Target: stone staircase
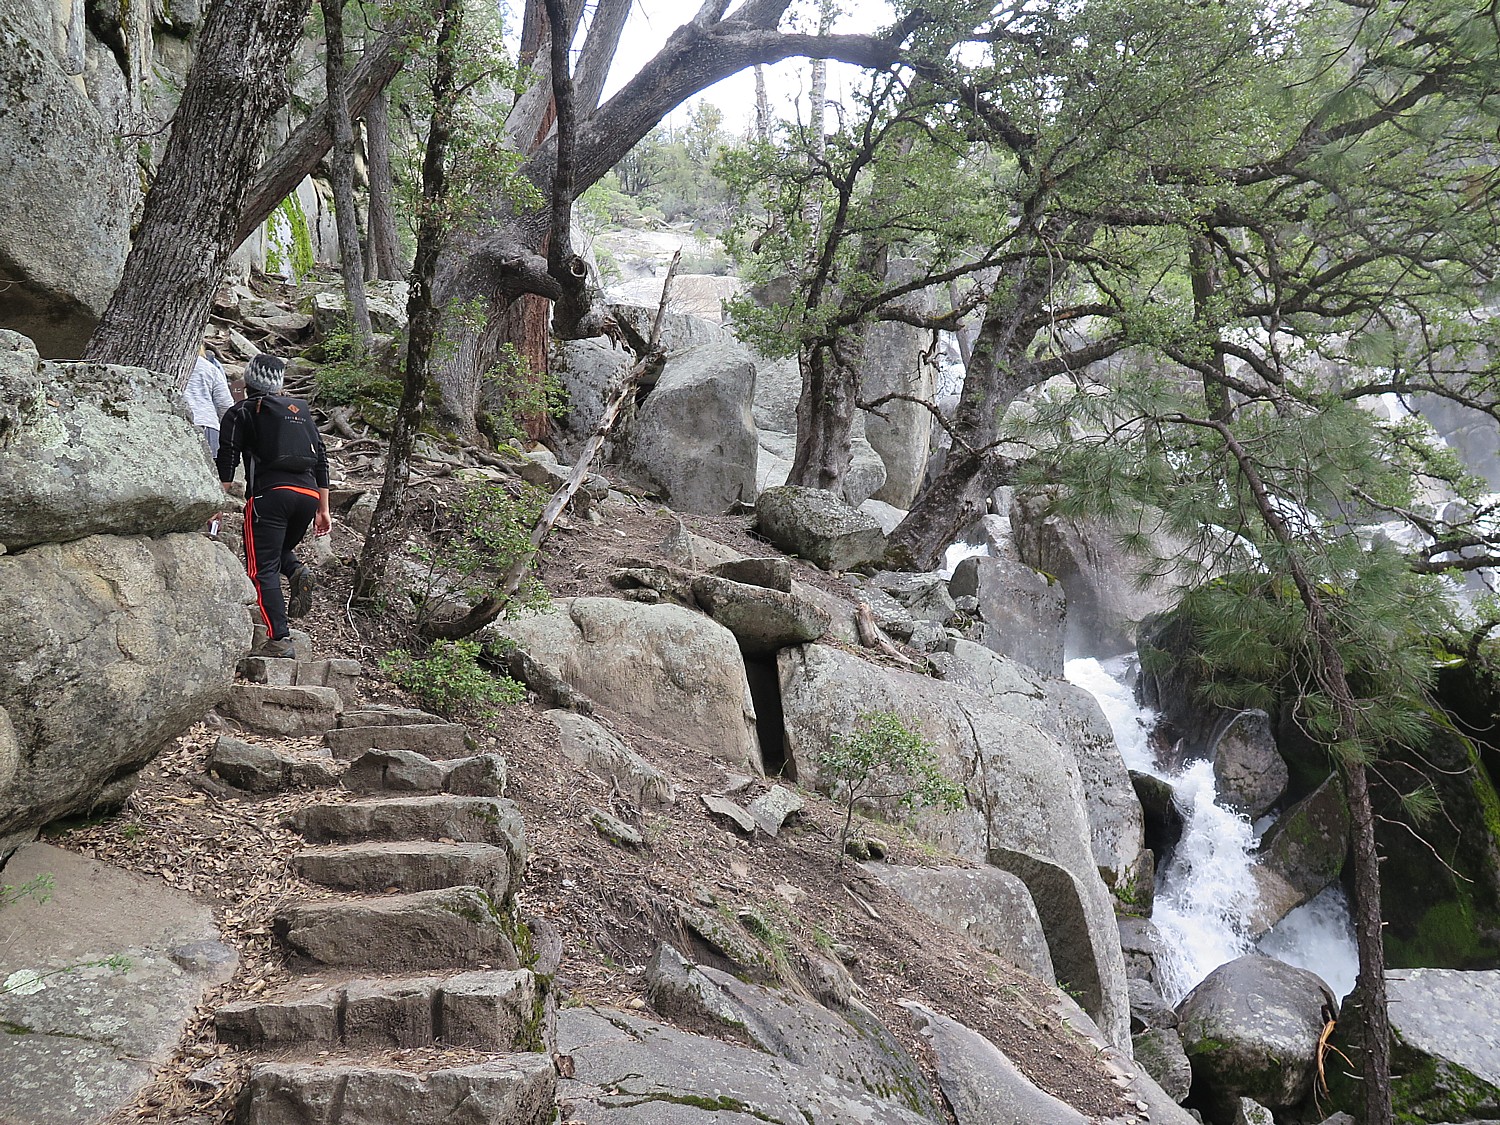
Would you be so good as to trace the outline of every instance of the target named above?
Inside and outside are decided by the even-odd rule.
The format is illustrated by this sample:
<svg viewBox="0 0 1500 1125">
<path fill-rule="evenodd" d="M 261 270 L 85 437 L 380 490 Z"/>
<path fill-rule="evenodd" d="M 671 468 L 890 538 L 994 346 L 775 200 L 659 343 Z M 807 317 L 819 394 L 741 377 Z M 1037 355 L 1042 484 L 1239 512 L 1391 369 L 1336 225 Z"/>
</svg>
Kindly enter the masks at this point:
<svg viewBox="0 0 1500 1125">
<path fill-rule="evenodd" d="M 358 698 L 357 661 L 247 658 L 220 713 L 244 733 L 323 740 L 321 751 L 288 751 L 224 734 L 207 761 L 208 769 L 235 786 L 261 793 L 336 787 L 343 792 L 291 814 L 286 821 L 307 843 L 290 861 L 300 878 L 334 893 L 291 900 L 277 909 L 271 928 L 298 977 L 279 992 L 221 1006 L 213 1015 L 217 1037 L 253 1062 L 236 1110 L 235 1125 L 386 1125 L 540 1125 L 554 1119 L 556 1008 L 551 986 L 562 948 L 550 926 L 521 919 L 514 901 L 526 864 L 525 821 L 505 797 L 506 762 L 494 753 L 476 753 L 468 728 L 415 709 L 360 705 Z"/>
</svg>

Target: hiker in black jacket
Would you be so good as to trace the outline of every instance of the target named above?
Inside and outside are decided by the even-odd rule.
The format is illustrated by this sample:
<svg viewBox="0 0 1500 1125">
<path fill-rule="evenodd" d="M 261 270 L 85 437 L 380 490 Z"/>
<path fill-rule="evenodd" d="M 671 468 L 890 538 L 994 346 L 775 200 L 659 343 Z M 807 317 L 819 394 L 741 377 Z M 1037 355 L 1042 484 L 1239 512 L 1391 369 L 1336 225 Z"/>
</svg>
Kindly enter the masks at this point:
<svg viewBox="0 0 1500 1125">
<path fill-rule="evenodd" d="M 248 397 L 223 415 L 217 467 L 225 491 L 229 490 L 242 455 L 246 474 L 244 541 L 247 570 L 257 589 L 258 607 L 268 638 L 252 655 L 294 659 L 287 618 L 304 616 L 309 610 L 315 584 L 311 570 L 292 553 L 311 525 L 318 536 L 330 531 L 328 456 L 307 402 L 283 394 L 285 363 L 263 352 L 252 359 L 243 374 Z M 291 590 L 290 602 L 285 598 L 280 580 L 285 574 Z"/>
</svg>

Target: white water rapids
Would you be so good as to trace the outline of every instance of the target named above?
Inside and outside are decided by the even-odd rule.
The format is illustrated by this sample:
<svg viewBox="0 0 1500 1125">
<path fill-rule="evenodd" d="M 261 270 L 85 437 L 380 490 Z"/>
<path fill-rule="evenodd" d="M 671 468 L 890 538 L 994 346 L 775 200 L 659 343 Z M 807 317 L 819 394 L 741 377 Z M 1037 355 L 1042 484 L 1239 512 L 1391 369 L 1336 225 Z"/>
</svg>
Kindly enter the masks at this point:
<svg viewBox="0 0 1500 1125">
<path fill-rule="evenodd" d="M 1156 964 L 1164 997 L 1173 1005 L 1218 966 L 1254 950 L 1317 973 L 1340 998 L 1352 989 L 1358 968 L 1347 899 L 1337 884 L 1289 914 L 1257 943 L 1247 935 L 1247 921 L 1258 900 L 1253 873 L 1257 832 L 1246 818 L 1217 804 L 1212 764 L 1199 759 L 1172 774 L 1157 765 L 1148 739 L 1156 714 L 1137 705 L 1132 690 L 1122 682 L 1127 657 L 1102 662 L 1092 659 L 1069 660 L 1065 668 L 1066 678 L 1094 694 L 1112 727 L 1124 762 L 1130 770 L 1155 776 L 1170 784 L 1184 821 L 1183 834 L 1169 861 L 1158 873 L 1152 921 L 1162 937 Z"/>
</svg>

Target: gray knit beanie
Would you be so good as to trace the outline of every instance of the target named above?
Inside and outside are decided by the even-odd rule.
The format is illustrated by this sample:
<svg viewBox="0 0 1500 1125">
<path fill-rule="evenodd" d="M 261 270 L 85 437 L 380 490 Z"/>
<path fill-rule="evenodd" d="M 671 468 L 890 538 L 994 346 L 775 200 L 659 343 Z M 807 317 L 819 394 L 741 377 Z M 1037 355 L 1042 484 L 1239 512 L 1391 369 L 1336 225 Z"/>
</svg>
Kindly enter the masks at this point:
<svg viewBox="0 0 1500 1125">
<path fill-rule="evenodd" d="M 248 392 L 258 394 L 279 394 L 283 392 L 285 364 L 283 360 L 267 353 L 262 352 L 252 358 L 245 369 L 243 377 Z"/>
</svg>

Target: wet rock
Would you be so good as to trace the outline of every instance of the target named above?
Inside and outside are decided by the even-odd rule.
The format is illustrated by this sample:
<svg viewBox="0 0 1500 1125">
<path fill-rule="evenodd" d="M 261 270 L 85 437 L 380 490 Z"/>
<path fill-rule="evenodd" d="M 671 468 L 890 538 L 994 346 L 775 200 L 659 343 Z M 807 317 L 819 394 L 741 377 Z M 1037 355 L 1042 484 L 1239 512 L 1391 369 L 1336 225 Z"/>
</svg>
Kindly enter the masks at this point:
<svg viewBox="0 0 1500 1125">
<path fill-rule="evenodd" d="M 1268 831 L 1261 845 L 1261 864 L 1277 875 L 1302 896 L 1301 901 L 1310 900 L 1338 878 L 1347 857 L 1350 816 L 1342 784 L 1337 775 L 1332 775 L 1310 795 L 1287 810 Z"/>
<path fill-rule="evenodd" d="M 1192 1083 L 1192 1070 L 1180 1037 L 1173 1028 L 1152 1028 L 1133 1036 L 1133 1051 L 1135 1060 L 1172 1099 L 1180 1104 L 1188 1097 Z"/>
<path fill-rule="evenodd" d="M 1236 716 L 1218 737 L 1210 751 L 1219 803 L 1254 820 L 1265 814 L 1280 800 L 1288 780 L 1288 767 L 1278 751 L 1267 714 L 1260 710 L 1246 710 Z"/>
<path fill-rule="evenodd" d="M 1275 1110 L 1297 1105 L 1310 1092 L 1315 1074 L 1318 1039 L 1325 1025 L 1324 1011 L 1335 1003 L 1326 985 L 1314 974 L 1256 953 L 1233 960 L 1215 970 L 1182 1001 L 1178 1008 L 1180 1034 L 1193 1066 L 1194 1085 L 1222 1105 L 1245 1096 Z"/>
</svg>

